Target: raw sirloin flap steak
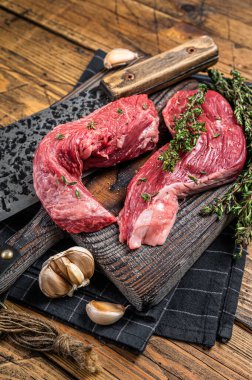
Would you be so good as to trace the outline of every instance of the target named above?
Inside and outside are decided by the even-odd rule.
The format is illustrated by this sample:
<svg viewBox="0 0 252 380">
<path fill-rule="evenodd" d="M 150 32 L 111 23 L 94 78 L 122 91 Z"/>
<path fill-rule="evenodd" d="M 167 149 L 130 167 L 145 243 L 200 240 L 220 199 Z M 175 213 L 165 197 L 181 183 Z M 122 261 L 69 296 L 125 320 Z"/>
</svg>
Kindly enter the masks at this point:
<svg viewBox="0 0 252 380">
<path fill-rule="evenodd" d="M 122 98 L 106 105 L 87 116 L 75 121 L 58 126 L 42 140 L 35 154 L 33 170 L 34 185 L 36 192 L 44 207 L 57 225 L 70 233 L 91 232 L 99 230 L 106 226 L 116 222 L 116 217 L 107 210 L 98 202 L 94 198 L 84 186 L 81 179 L 83 171 L 95 167 L 108 167 L 136 157 L 145 152 L 154 148 L 158 140 L 158 130 L 159 118 L 153 102 L 145 95 L 135 95 L 127 98 Z"/>
<path fill-rule="evenodd" d="M 192 151 L 182 155 L 173 172 L 168 171 L 163 169 L 163 162 L 158 158 L 168 148 L 169 143 L 157 151 L 143 166 L 132 180 L 128 188 L 124 207 L 119 215 L 120 241 L 128 243 L 130 249 L 138 248 L 143 244 L 154 246 L 164 244 L 175 221 L 179 205 L 178 198 L 234 181 L 242 169 L 246 159 L 246 144 L 242 127 L 237 123 L 230 105 L 221 95 L 214 91 L 208 90 L 202 107 L 203 112 L 197 121 L 205 123 L 205 131 L 201 135 Z M 179 118 L 186 108 L 188 98 L 197 91 L 179 91 L 169 100 L 163 112 L 164 120 L 170 132 L 174 136 L 174 117 Z"/>
</svg>

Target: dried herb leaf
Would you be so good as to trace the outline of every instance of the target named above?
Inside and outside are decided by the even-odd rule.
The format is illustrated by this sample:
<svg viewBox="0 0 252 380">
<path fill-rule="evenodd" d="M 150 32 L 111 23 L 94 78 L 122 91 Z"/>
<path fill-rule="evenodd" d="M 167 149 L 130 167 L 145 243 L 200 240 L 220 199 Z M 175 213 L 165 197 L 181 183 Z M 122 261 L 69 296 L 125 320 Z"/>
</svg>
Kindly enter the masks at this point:
<svg viewBox="0 0 252 380">
<path fill-rule="evenodd" d="M 76 198 L 80 199 L 81 197 L 81 195 L 78 189 L 76 189 L 75 192 Z"/>
<path fill-rule="evenodd" d="M 148 202 L 152 200 L 152 198 L 153 198 L 160 192 L 157 192 L 153 194 L 146 193 L 142 193 L 141 196 L 141 198 L 146 202 Z"/>
<path fill-rule="evenodd" d="M 97 128 L 95 126 L 97 123 L 93 121 L 90 121 L 86 127 L 87 129 L 92 130 L 90 129 L 94 130 Z"/>
<path fill-rule="evenodd" d="M 146 182 L 147 180 L 147 178 L 143 177 L 144 178 L 139 178 L 137 182 L 137 185 L 139 185 L 143 182 Z"/>
<path fill-rule="evenodd" d="M 65 137 L 65 135 L 61 134 L 59 134 L 55 136 L 55 140 L 63 140 Z"/>
</svg>

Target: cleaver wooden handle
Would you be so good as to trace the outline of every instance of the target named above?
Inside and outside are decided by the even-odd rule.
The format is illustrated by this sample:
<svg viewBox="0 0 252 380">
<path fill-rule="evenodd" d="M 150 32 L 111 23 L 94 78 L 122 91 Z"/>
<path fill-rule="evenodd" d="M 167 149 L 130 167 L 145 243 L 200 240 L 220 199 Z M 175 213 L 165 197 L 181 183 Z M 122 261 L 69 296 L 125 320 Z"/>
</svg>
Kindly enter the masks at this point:
<svg viewBox="0 0 252 380">
<path fill-rule="evenodd" d="M 4 293 L 17 279 L 27 268 L 50 248 L 64 237 L 63 231 L 57 227 L 43 208 L 41 207 L 39 211 L 31 221 L 31 222 L 8 239 L 4 245 L 0 247 L 0 253 L 6 250 L 10 250 L 13 254 L 12 258 L 7 260 L 0 257 L 0 294 Z"/>
<path fill-rule="evenodd" d="M 106 93 L 114 100 L 121 97 L 139 93 L 150 93 L 171 85 L 180 81 L 188 76 L 215 64 L 218 60 L 218 48 L 213 39 L 208 36 L 201 36 L 201 37 L 191 40 L 170 50 L 157 55 L 138 63 L 107 75 L 102 79 L 101 84 Z"/>
</svg>

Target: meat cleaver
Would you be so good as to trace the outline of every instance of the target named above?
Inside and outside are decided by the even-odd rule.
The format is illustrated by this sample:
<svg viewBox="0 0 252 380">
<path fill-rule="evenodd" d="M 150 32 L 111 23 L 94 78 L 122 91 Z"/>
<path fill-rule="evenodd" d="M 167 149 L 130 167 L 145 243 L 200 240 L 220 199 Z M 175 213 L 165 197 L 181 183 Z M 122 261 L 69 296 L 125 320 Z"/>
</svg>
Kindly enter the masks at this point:
<svg viewBox="0 0 252 380">
<path fill-rule="evenodd" d="M 218 59 L 218 50 L 213 40 L 206 35 L 178 46 L 173 49 L 108 75 L 103 79 L 104 71 L 100 72 L 67 96 L 47 109 L 20 121 L 14 123 L 0 130 L 1 161 L 0 176 L 0 195 L 1 199 L 0 210 L 0 221 L 9 217 L 38 201 L 33 188 L 32 171 L 33 155 L 40 140 L 57 125 L 77 119 L 104 105 L 111 99 L 138 93 L 151 93 L 181 80 L 216 63 Z M 97 88 L 98 79 L 102 79 L 100 84 Z"/>
<path fill-rule="evenodd" d="M 1 154 L 0 185 L 1 193 L 0 220 L 3 220 L 37 202 L 32 183 L 32 158 L 38 143 L 45 135 L 58 124 L 77 119 L 104 105 L 111 99 L 142 92 L 152 93 L 158 89 L 164 88 L 214 64 L 218 59 L 218 48 L 209 36 L 202 36 L 161 54 L 112 73 L 104 77 L 105 69 L 93 77 L 59 102 L 47 109 L 28 118 L 12 124 L 0 131 Z M 42 208 L 30 224 L 10 238 L 2 248 L 0 252 L 5 251 L 6 255 L 10 254 L 10 260 L 0 259 L 0 293 L 4 292 L 17 278 L 25 270 L 40 256 L 63 236 L 63 232 L 53 223 Z M 42 240 L 40 234 L 44 234 Z"/>
</svg>

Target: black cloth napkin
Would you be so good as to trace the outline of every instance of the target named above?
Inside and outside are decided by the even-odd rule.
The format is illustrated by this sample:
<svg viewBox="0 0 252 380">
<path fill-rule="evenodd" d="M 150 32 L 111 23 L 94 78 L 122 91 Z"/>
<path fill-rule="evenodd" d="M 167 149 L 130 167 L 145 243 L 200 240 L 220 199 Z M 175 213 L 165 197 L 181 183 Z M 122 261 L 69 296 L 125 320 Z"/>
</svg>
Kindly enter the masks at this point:
<svg viewBox="0 0 252 380">
<path fill-rule="evenodd" d="M 128 301 L 102 273 L 96 271 L 89 286 L 78 290 L 71 298 L 49 299 L 42 294 L 38 285 L 38 276 L 42 263 L 52 255 L 75 245 L 71 238 L 67 238 L 59 243 L 33 264 L 16 282 L 9 291 L 8 297 L 13 300 L 74 327 L 79 330 L 86 331 L 99 338 L 106 339 L 127 347 L 139 352 L 143 351 L 150 337 L 155 334 L 165 337 L 201 344 L 207 347 L 212 347 L 217 339 L 224 342 L 231 338 L 232 331 L 245 262 L 246 251 L 240 260 L 235 261 L 232 256 L 234 249 L 233 227 L 229 226 L 213 243 L 167 296 L 157 305 L 146 312 L 138 312 L 132 308 L 128 308 L 123 318 L 114 325 L 106 326 L 99 326 L 90 321 L 85 312 L 85 306 L 92 299 L 102 300 L 127 305 Z M 34 206 L 29 209 L 15 216 L 0 224 L 0 245 L 17 230 L 29 221 L 39 206 Z M 103 67 L 104 51 L 98 50 L 77 84 L 79 84 L 88 79 Z"/>
</svg>

